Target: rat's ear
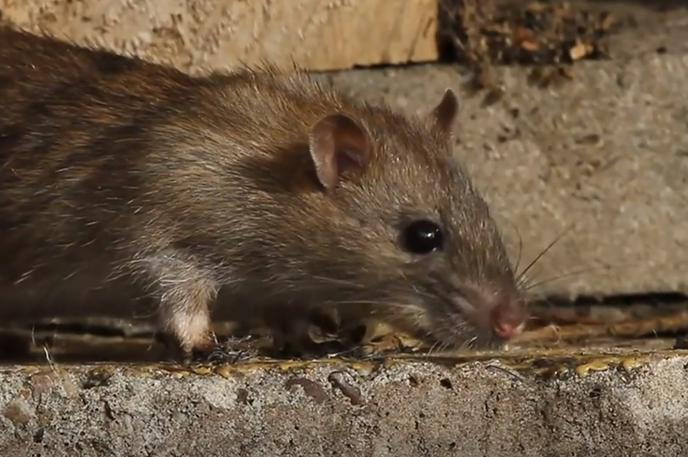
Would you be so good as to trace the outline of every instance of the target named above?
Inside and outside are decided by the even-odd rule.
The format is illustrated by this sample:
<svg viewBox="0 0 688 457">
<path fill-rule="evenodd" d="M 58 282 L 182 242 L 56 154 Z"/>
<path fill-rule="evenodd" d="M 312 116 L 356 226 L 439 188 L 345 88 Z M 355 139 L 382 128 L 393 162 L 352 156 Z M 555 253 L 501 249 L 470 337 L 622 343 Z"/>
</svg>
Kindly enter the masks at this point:
<svg viewBox="0 0 688 457">
<path fill-rule="evenodd" d="M 371 151 L 371 142 L 367 131 L 350 117 L 343 114 L 333 114 L 321 118 L 313 127 L 310 133 L 310 153 L 318 179 L 325 189 L 332 190 L 339 182 L 343 174 L 349 171 L 365 169 L 370 159 Z"/>
<path fill-rule="evenodd" d="M 457 97 L 452 89 L 447 89 L 444 93 L 443 97 L 439 104 L 434 108 L 431 114 L 432 119 L 435 125 L 437 125 L 443 132 L 452 134 L 455 120 L 458 113 L 459 105 Z"/>
</svg>

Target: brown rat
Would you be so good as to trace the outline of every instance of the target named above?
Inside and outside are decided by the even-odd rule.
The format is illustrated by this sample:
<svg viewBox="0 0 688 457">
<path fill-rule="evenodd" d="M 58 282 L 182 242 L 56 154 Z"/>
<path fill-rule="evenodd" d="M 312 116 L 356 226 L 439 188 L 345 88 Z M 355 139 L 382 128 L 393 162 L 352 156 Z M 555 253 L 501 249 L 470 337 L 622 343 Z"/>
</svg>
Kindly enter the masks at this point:
<svg viewBox="0 0 688 457">
<path fill-rule="evenodd" d="M 260 316 L 294 317 L 324 307 L 375 316 L 443 345 L 483 347 L 509 339 L 521 329 L 525 316 L 523 301 L 496 225 L 486 204 L 452 154 L 452 133 L 457 107 L 455 95 L 450 90 L 426 117 L 401 116 L 384 107 L 360 103 L 319 85 L 300 72 L 284 74 L 272 69 L 238 71 L 232 74 L 192 77 L 167 67 L 2 28 L 0 38 L 0 315 L 5 318 L 72 313 L 117 313 L 154 303 L 162 330 L 173 337 L 184 355 L 212 350 L 211 311 L 220 291 L 224 299 L 213 311 L 228 307 L 248 319 Z"/>
</svg>

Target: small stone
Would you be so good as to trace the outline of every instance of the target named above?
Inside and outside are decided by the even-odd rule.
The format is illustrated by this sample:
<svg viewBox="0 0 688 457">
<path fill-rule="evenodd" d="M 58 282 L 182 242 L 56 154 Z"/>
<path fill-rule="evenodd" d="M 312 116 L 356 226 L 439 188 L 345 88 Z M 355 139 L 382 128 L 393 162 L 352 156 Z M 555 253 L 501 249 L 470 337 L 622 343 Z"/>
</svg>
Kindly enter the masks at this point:
<svg viewBox="0 0 688 457">
<path fill-rule="evenodd" d="M 684 334 L 677 337 L 675 343 L 673 347 L 673 349 L 688 349 L 688 334 Z"/>
<path fill-rule="evenodd" d="M 5 407 L 2 414 L 16 426 L 22 426 L 28 424 L 34 416 L 33 411 L 29 404 L 24 399 L 16 398 L 10 401 Z"/>
</svg>

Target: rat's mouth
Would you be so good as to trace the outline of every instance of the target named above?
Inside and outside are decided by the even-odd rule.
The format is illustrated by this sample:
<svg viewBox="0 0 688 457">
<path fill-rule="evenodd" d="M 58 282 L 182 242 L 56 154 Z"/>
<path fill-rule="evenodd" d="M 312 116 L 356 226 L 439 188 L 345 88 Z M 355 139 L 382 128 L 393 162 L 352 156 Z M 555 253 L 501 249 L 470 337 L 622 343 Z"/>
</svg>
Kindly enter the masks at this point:
<svg viewBox="0 0 688 457">
<path fill-rule="evenodd" d="M 436 347 L 455 350 L 466 349 L 499 349 L 521 333 L 525 327 L 526 317 L 524 305 L 516 295 L 485 294 L 471 290 L 466 294 L 454 291 L 443 296 L 437 296 L 439 300 L 433 300 L 434 303 L 428 303 L 429 318 L 427 335 Z"/>
<path fill-rule="evenodd" d="M 383 293 L 374 300 L 369 293 L 364 297 L 359 296 L 346 301 L 347 306 L 340 307 L 339 311 L 354 317 L 363 315 L 367 315 L 378 321 L 385 321 L 400 330 L 423 342 L 433 352 L 443 350 L 496 350 L 501 348 L 522 331 L 525 321 L 525 315 L 518 294 L 510 293 L 506 287 L 501 288 L 499 292 L 493 292 L 493 288 L 468 286 L 459 288 L 455 283 L 442 288 L 444 282 L 434 281 L 430 283 L 414 283 L 411 288 L 407 282 L 403 293 L 390 293 L 386 289 L 379 290 Z M 355 308 L 350 306 L 353 302 L 359 305 Z M 337 302 L 340 306 L 345 302 Z"/>
</svg>

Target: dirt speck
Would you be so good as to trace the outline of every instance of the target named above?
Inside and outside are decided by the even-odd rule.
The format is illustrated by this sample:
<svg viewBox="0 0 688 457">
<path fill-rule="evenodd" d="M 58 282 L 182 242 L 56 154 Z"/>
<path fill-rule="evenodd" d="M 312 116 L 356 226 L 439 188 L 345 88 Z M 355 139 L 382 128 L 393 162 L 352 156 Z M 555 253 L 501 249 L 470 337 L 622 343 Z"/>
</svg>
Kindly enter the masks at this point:
<svg viewBox="0 0 688 457">
<path fill-rule="evenodd" d="M 305 394 L 312 398 L 316 403 L 321 403 L 325 401 L 328 397 L 327 393 L 323 387 L 318 383 L 309 379 L 301 377 L 293 378 L 286 381 L 286 387 L 290 389 L 294 386 L 300 386 L 304 389 Z"/>
<path fill-rule="evenodd" d="M 88 372 L 85 380 L 83 381 L 82 386 L 84 389 L 88 389 L 96 387 L 101 387 L 106 386 L 110 384 L 110 380 L 114 373 L 114 369 L 110 367 L 99 367 L 93 369 Z"/>
<path fill-rule="evenodd" d="M 30 405 L 23 399 L 19 398 L 15 398 L 6 405 L 3 411 L 3 415 L 16 426 L 22 426 L 28 424 L 32 419 L 34 414 Z"/>
<path fill-rule="evenodd" d="M 346 373 L 339 371 L 331 373 L 328 377 L 328 381 L 336 388 L 342 392 L 342 394 L 350 400 L 352 405 L 362 405 L 364 402 L 361 392 L 359 388 L 351 384 L 347 377 Z"/>
<path fill-rule="evenodd" d="M 251 400 L 249 398 L 249 394 L 247 390 L 243 388 L 239 388 L 237 391 L 237 402 L 245 405 L 249 405 L 251 404 Z"/>
</svg>

